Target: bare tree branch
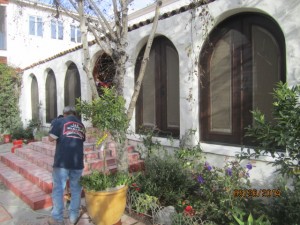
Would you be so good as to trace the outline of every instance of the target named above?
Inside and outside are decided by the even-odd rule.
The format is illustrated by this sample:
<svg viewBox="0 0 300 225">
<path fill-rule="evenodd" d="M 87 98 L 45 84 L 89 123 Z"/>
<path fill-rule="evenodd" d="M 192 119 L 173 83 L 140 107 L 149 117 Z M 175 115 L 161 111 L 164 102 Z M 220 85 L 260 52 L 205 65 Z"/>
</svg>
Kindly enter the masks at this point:
<svg viewBox="0 0 300 225">
<path fill-rule="evenodd" d="M 120 24 L 121 26 L 120 19 L 120 15 L 117 7 L 117 3 L 116 0 L 112 0 L 113 5 L 114 17 L 115 19 L 116 33 L 119 40 L 121 36 L 120 29 L 121 29 Z"/>
<path fill-rule="evenodd" d="M 78 3 L 78 9 L 80 20 L 80 29 L 82 36 L 83 49 L 84 57 L 83 69 L 84 69 L 87 75 L 92 93 L 92 98 L 95 99 L 99 97 L 92 72 L 90 70 L 91 66 L 91 62 L 90 58 L 88 42 L 87 35 L 86 19 L 84 16 L 84 9 L 83 0 L 79 0 Z"/>
<path fill-rule="evenodd" d="M 88 30 L 92 32 L 98 45 L 109 55 L 111 56 L 112 55 L 112 51 L 113 51 L 111 47 L 112 46 L 107 43 L 109 43 L 107 39 L 108 38 L 104 36 L 106 35 L 103 35 L 104 41 L 101 41 L 101 39 L 97 33 L 96 32 L 94 27 L 89 23 L 87 23 L 88 29 Z"/>
<path fill-rule="evenodd" d="M 144 54 L 138 78 L 135 84 L 134 92 L 131 99 L 127 112 L 128 119 L 131 120 L 136 103 L 141 87 L 143 78 L 144 78 L 145 71 L 149 58 L 149 56 L 153 41 L 157 27 L 159 17 L 160 9 L 162 2 L 161 0 L 158 0 L 156 6 L 155 16 L 154 19 L 152 29 L 149 36 Z"/>
<path fill-rule="evenodd" d="M 96 12 L 98 19 L 98 20 L 101 25 L 104 31 L 105 30 L 107 29 L 108 32 L 112 37 L 114 39 L 117 39 L 111 26 L 103 14 L 99 9 L 98 7 L 93 0 L 88 0 L 88 1 L 91 5 L 93 10 Z M 115 41 L 117 40 L 113 40 Z"/>
</svg>

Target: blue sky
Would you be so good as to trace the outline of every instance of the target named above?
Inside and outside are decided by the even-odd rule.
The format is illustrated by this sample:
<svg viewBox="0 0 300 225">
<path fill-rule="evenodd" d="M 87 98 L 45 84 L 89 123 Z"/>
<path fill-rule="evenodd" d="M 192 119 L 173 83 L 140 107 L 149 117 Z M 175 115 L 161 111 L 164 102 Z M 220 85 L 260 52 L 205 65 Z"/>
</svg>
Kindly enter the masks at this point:
<svg viewBox="0 0 300 225">
<path fill-rule="evenodd" d="M 154 3 L 156 1 L 154 0 L 134 0 L 131 5 L 129 12 L 130 10 L 130 12 L 138 10 L 147 6 Z"/>
<path fill-rule="evenodd" d="M 130 4 L 129 11 L 130 12 L 132 12 L 143 8 L 149 5 L 154 3 L 155 2 L 157 1 L 155 0 L 132 0 L 134 1 Z M 35 1 L 40 2 L 48 4 L 52 4 L 53 0 L 37 0 Z M 106 0 L 107 4 L 111 5 L 111 0 Z"/>
</svg>

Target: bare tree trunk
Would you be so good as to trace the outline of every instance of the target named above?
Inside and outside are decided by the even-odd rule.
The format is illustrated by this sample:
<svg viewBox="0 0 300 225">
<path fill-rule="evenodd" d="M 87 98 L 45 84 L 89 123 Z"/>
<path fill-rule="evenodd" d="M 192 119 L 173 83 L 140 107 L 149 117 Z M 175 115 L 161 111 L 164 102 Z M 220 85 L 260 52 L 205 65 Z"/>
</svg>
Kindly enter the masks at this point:
<svg viewBox="0 0 300 225">
<path fill-rule="evenodd" d="M 87 75 L 87 76 L 90 86 L 92 94 L 92 99 L 95 99 L 99 97 L 93 75 L 90 69 L 91 69 L 90 61 L 90 56 L 88 43 L 87 32 L 86 19 L 84 15 L 84 13 L 83 0 L 79 0 L 78 3 L 78 8 L 80 20 L 80 29 L 82 36 L 82 40 L 84 57 L 83 64 L 83 68 Z"/>
<path fill-rule="evenodd" d="M 148 40 L 147 43 L 142 62 L 138 78 L 135 84 L 134 92 L 131 99 L 127 112 L 127 116 L 129 120 L 131 120 L 136 103 L 141 87 L 142 82 L 144 77 L 146 67 L 149 60 L 149 56 L 153 41 L 154 37 L 157 27 L 159 17 L 160 9 L 162 2 L 161 0 L 158 0 L 156 6 L 156 8 L 155 15 L 151 32 Z"/>
</svg>

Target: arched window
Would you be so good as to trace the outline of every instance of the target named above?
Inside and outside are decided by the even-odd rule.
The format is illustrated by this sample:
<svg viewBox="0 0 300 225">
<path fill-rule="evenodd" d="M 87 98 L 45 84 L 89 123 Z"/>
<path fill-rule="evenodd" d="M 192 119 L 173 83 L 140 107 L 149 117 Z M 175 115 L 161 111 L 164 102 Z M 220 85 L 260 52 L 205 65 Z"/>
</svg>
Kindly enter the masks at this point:
<svg viewBox="0 0 300 225">
<path fill-rule="evenodd" d="M 228 19 L 216 27 L 208 37 L 201 54 L 200 59 L 200 69 L 201 73 L 200 84 L 200 115 L 201 141 L 237 144 L 248 144 L 244 136 L 246 127 L 252 124 L 252 110 L 258 109 L 267 115 L 267 119 L 271 119 L 272 99 L 271 93 L 277 82 L 281 81 L 285 82 L 285 44 L 284 37 L 278 25 L 270 18 L 262 15 L 254 14 L 239 14 Z"/>
<path fill-rule="evenodd" d="M 148 128 L 153 129 L 154 127 L 159 136 L 168 136 L 179 137 L 180 128 L 179 107 L 179 59 L 177 51 L 172 43 L 166 38 L 161 36 L 154 39 L 150 54 L 149 60 L 146 69 L 144 78 L 136 107 L 136 126 L 137 132 L 142 132 L 142 128 Z M 135 75 L 137 79 L 141 64 L 141 62 L 145 50 L 145 46 L 141 51 L 136 62 Z"/>
<path fill-rule="evenodd" d="M 71 105 L 69 106 L 75 106 L 76 104 L 76 99 L 80 97 L 81 97 L 81 93 L 80 78 L 79 72 L 75 64 L 73 63 L 72 62 L 68 68 L 65 79 L 64 89 L 65 97 L 65 106 Z"/>
<path fill-rule="evenodd" d="M 49 123 L 55 118 L 57 117 L 57 93 L 56 82 L 53 70 L 50 70 L 47 75 L 46 84 L 46 122 Z"/>
<path fill-rule="evenodd" d="M 114 77 L 116 72 L 116 69 L 113 61 L 111 57 L 105 53 L 104 53 L 97 59 L 93 72 L 93 76 L 97 86 L 98 94 L 100 95 L 102 94 L 101 87 L 111 87 L 113 84 Z"/>
<path fill-rule="evenodd" d="M 31 89 L 31 104 L 32 116 L 32 120 L 38 120 L 39 118 L 39 98 L 38 85 L 36 77 L 33 75 L 32 74 Z"/>
</svg>

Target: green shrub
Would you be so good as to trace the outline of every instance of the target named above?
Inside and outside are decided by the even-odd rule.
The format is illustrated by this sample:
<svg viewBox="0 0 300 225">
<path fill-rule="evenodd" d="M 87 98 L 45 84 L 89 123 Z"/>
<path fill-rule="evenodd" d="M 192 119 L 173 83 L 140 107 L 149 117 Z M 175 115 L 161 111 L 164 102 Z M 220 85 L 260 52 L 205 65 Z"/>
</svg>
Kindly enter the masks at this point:
<svg viewBox="0 0 300 225">
<path fill-rule="evenodd" d="M 266 208 L 269 216 L 273 225 L 300 225 L 300 212 L 299 214 L 300 206 L 300 181 L 299 177 L 293 180 L 293 184 L 289 185 L 287 179 L 282 177 L 277 179 L 274 184 L 274 188 L 280 190 L 280 196 L 276 198 L 272 198 L 265 208 Z"/>
<path fill-rule="evenodd" d="M 275 89 L 273 94 L 274 98 L 272 114 L 273 121 L 267 121 L 264 116 L 259 110 L 253 111 L 254 125 L 247 128 L 247 136 L 251 137 L 256 145 L 254 148 L 255 152 L 251 155 L 250 152 L 242 152 L 240 156 L 241 158 L 258 157 L 264 154 L 270 154 L 275 160 L 274 166 L 279 166 L 280 173 L 284 175 L 293 176 L 293 169 L 300 161 L 300 107 L 299 103 L 300 91 L 300 86 L 296 86 L 289 88 L 287 85 L 280 82 Z M 288 155 L 284 153 L 287 151 Z"/>
<path fill-rule="evenodd" d="M 299 212 L 300 208 L 300 186 L 299 177 L 300 153 L 300 107 L 299 103 L 300 91 L 300 85 L 290 87 L 286 84 L 279 82 L 273 93 L 274 98 L 272 114 L 273 121 L 267 121 L 264 114 L 262 114 L 259 110 L 253 111 L 253 116 L 254 122 L 253 126 L 247 128 L 247 133 L 245 134 L 254 140 L 254 152 L 247 151 L 243 151 L 237 156 L 241 159 L 253 157 L 257 158 L 265 154 L 269 154 L 273 157 L 275 161 L 272 165 L 277 167 L 277 170 L 282 176 L 290 179 L 290 186 L 287 185 L 287 181 L 284 179 L 274 184 L 274 188 L 280 190 L 281 193 L 280 197 L 276 197 L 271 199 L 270 203 L 266 205 L 265 210 L 273 225 L 300 225 L 300 216 Z"/>
<path fill-rule="evenodd" d="M 130 183 L 131 182 L 131 178 L 129 177 L 128 173 L 120 173 L 122 172 L 112 173 L 106 174 L 100 171 L 93 171 L 92 173 L 81 177 L 80 182 L 80 183 L 86 190 L 91 191 L 104 191 L 108 189 L 117 187 L 122 185 L 126 185 Z"/>
<path fill-rule="evenodd" d="M 235 220 L 235 223 L 230 223 L 230 225 L 271 225 L 271 224 L 269 220 L 266 215 L 262 215 L 258 218 L 256 219 L 252 216 L 251 212 L 247 218 L 245 218 L 245 213 L 241 212 L 239 213 L 234 213 L 233 216 Z"/>
<path fill-rule="evenodd" d="M 181 221 L 185 215 L 199 218 L 203 221 L 207 221 L 218 224 L 228 224 L 234 219 L 232 211 L 239 209 L 251 212 L 252 208 L 246 205 L 252 200 L 245 198 L 239 198 L 233 195 L 235 190 L 245 190 L 250 187 L 249 172 L 252 168 L 251 163 L 243 167 L 235 160 L 231 161 L 227 160 L 223 168 L 215 167 L 206 162 L 200 147 L 196 146 L 191 148 L 181 148 L 175 151 L 175 156 L 167 155 L 161 156 L 151 155 L 145 159 L 145 172 L 138 177 L 133 189 L 140 193 L 157 197 L 159 202 L 163 206 L 167 206 L 171 205 L 175 207 L 178 214 L 174 221 Z M 184 218 L 184 221 L 194 221 L 196 218 L 189 220 Z"/>
<path fill-rule="evenodd" d="M 25 139 L 30 140 L 34 139 L 33 132 L 34 131 L 30 128 L 27 128 L 20 127 L 13 129 L 11 133 L 12 137 L 12 139 Z"/>
<path fill-rule="evenodd" d="M 0 111 L 0 133 L 11 133 L 15 129 L 22 126 L 19 109 L 19 97 L 21 84 L 20 80 L 21 80 L 15 69 L 4 64 L 0 64 L 0 106 L 1 104 Z"/>
<path fill-rule="evenodd" d="M 158 198 L 160 203 L 165 206 L 171 205 L 175 206 L 179 199 L 185 198 L 191 186 L 192 179 L 188 175 L 187 171 L 182 168 L 178 163 L 175 158 L 171 157 L 165 158 L 161 158 L 157 156 L 150 156 L 145 159 L 145 171 L 143 175 L 138 176 L 136 182 L 140 188 L 140 192 L 145 193 L 151 196 L 154 196 Z"/>
</svg>

